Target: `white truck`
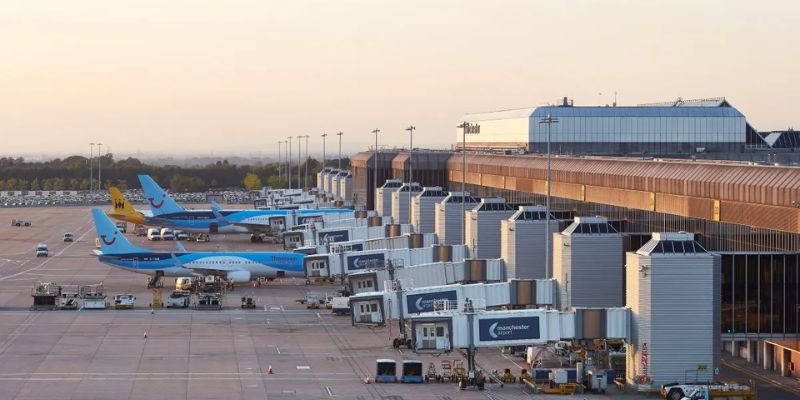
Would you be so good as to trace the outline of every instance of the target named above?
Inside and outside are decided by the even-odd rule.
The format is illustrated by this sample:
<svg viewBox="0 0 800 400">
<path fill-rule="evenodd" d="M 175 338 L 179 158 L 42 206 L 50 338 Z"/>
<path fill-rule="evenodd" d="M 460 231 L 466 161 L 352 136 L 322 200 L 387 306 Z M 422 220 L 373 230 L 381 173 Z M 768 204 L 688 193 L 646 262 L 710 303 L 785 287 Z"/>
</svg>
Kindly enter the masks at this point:
<svg viewBox="0 0 800 400">
<path fill-rule="evenodd" d="M 166 304 L 166 308 L 188 308 L 190 303 L 191 291 L 187 290 L 174 290 L 167 299 Z"/>
<path fill-rule="evenodd" d="M 349 303 L 349 297 L 333 297 L 330 302 L 333 314 L 340 316 L 350 315 L 351 311 Z"/>
<path fill-rule="evenodd" d="M 719 383 L 703 384 L 683 384 L 675 383 L 663 385 L 661 389 L 661 396 L 666 399 L 671 400 L 748 400 L 755 399 L 755 390 L 751 387 L 747 385 Z"/>
<path fill-rule="evenodd" d="M 36 256 L 39 257 L 48 257 L 49 253 L 47 244 L 41 243 L 36 247 Z"/>
</svg>

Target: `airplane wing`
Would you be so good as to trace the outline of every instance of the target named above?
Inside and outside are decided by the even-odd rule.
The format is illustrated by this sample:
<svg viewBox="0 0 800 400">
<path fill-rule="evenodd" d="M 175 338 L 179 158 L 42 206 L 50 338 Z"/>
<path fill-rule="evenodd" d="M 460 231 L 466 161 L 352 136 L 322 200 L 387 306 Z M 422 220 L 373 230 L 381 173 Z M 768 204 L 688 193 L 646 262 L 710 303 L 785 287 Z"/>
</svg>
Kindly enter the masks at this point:
<svg viewBox="0 0 800 400">
<path fill-rule="evenodd" d="M 257 223 L 241 222 L 232 221 L 227 218 L 220 212 L 221 208 L 218 203 L 212 200 L 211 207 L 212 212 L 215 217 L 218 221 L 224 222 L 231 225 L 242 227 L 246 229 L 252 233 L 260 233 L 271 234 L 272 232 L 270 225 L 266 224 Z"/>
</svg>

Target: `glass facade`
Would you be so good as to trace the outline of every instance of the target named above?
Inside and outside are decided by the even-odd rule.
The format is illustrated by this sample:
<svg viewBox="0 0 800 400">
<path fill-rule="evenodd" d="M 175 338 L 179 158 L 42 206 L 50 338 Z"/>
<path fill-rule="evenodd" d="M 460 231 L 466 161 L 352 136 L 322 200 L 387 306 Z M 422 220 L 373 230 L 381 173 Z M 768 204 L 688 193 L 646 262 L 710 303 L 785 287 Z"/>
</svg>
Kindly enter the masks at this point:
<svg viewBox="0 0 800 400">
<path fill-rule="evenodd" d="M 636 251 L 649 240 L 651 232 L 675 232 L 682 231 L 694 233 L 697 241 L 708 251 L 721 254 L 721 333 L 725 334 L 769 337 L 794 334 L 800 334 L 800 253 L 800 234 L 753 228 L 745 226 L 677 216 L 673 215 L 551 197 L 554 213 L 562 210 L 571 212 L 578 216 L 605 216 L 616 229 L 626 234 L 623 245 L 625 251 Z M 545 199 L 543 195 L 470 185 L 465 189 L 480 197 L 503 197 L 509 202 L 525 204 L 544 204 Z M 563 229 L 572 222 L 564 221 Z M 457 185 L 461 182 L 450 182 Z"/>
</svg>

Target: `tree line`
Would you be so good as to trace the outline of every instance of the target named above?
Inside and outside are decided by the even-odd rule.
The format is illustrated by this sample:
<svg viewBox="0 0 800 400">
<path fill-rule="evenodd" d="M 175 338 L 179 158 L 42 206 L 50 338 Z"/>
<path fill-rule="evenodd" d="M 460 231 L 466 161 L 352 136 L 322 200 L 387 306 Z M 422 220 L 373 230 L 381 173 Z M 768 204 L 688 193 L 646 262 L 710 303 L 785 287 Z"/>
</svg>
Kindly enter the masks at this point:
<svg viewBox="0 0 800 400">
<path fill-rule="evenodd" d="M 260 163 L 253 165 L 234 165 L 223 159 L 204 166 L 192 167 L 182 167 L 173 165 L 159 166 L 147 164 L 136 158 L 115 159 L 112 153 L 93 159 L 93 177 L 91 187 L 101 187 L 98 178 L 98 162 L 101 167 L 102 188 L 116 186 L 123 190 L 140 188 L 137 175 L 148 174 L 162 186 L 174 192 L 190 192 L 214 189 L 238 188 L 257 189 L 267 185 L 278 188 L 287 186 L 285 164 L 271 163 Z M 90 184 L 88 157 L 72 156 L 63 159 L 59 158 L 42 162 L 29 162 L 20 157 L 0 157 L 0 190 L 89 190 Z M 308 159 L 308 187 L 316 186 L 316 174 L 322 167 L 321 162 L 315 159 Z M 293 164 L 292 186 L 296 187 L 297 171 L 297 164 Z M 349 157 L 342 160 L 342 168 L 349 168 L 350 163 Z M 328 160 L 327 165 L 338 165 L 338 160 Z M 305 163 L 301 167 L 301 184 L 305 171 Z"/>
</svg>

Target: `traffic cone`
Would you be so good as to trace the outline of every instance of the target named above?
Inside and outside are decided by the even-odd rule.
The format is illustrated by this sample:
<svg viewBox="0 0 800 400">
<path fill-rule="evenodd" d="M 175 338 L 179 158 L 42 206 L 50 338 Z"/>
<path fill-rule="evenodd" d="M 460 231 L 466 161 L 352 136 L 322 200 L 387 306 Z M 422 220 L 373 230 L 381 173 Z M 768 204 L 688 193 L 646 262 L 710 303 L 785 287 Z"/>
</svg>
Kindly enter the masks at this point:
<svg viewBox="0 0 800 400">
<path fill-rule="evenodd" d="M 271 365 L 269 365 L 268 370 L 268 374 L 273 374 L 273 369 Z"/>
</svg>

